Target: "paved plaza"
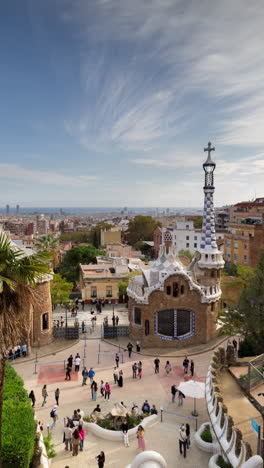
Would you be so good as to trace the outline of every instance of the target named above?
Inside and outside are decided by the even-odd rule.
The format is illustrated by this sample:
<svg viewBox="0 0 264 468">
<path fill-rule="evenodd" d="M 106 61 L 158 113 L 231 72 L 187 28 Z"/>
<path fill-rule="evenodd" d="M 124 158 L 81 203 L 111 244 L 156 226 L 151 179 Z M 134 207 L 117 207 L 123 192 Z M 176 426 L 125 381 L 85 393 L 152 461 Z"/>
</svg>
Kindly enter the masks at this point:
<svg viewBox="0 0 264 468">
<path fill-rule="evenodd" d="M 177 398 L 175 403 L 171 403 L 170 388 L 172 384 L 178 385 L 183 379 L 182 358 L 176 356 L 169 359 L 172 365 L 172 373 L 167 377 L 164 369 L 167 357 L 160 356 L 160 374 L 154 374 L 154 356 L 146 356 L 133 353 L 129 360 L 127 352 L 123 352 L 123 365 L 120 361 L 120 366 L 124 374 L 124 385 L 122 389 L 113 383 L 114 354 L 119 350 L 116 346 L 98 339 L 87 339 L 85 348 L 85 340 L 81 340 L 64 350 L 56 350 L 55 344 L 52 345 L 52 354 L 39 357 L 36 367 L 34 360 L 16 361 L 15 366 L 18 373 L 23 377 L 27 391 L 34 390 L 36 397 L 36 413 L 38 420 L 43 421 L 47 433 L 47 424 L 51 425 L 50 411 L 55 403 L 54 392 L 56 388 L 60 388 L 59 422 L 52 430 L 53 438 L 58 456 L 52 460 L 52 465 L 57 468 L 63 468 L 68 464 L 71 468 L 79 466 L 88 467 L 98 466 L 95 457 L 102 449 L 106 454 L 106 467 L 122 468 L 131 462 L 138 452 L 136 439 L 132 440 L 129 448 L 125 448 L 122 444 L 99 439 L 88 433 L 85 440 L 84 452 L 79 454 L 77 458 L 73 458 L 70 453 L 65 451 L 63 440 L 63 418 L 72 415 L 74 409 L 81 408 L 88 416 L 99 402 L 103 415 L 110 411 L 114 403 L 123 401 L 130 410 L 134 401 L 140 408 L 146 398 L 151 405 L 155 403 L 160 413 L 160 405 L 166 410 L 177 414 L 164 413 L 164 420 L 161 424 L 160 417 L 155 425 L 146 430 L 147 449 L 159 451 L 166 460 L 169 468 L 174 468 L 181 465 L 191 467 L 207 467 L 209 456 L 199 450 L 193 442 L 185 460 L 180 456 L 178 446 L 178 430 L 181 422 L 190 422 L 192 438 L 195 430 L 195 420 L 185 418 L 190 417 L 193 406 L 193 399 L 186 397 L 183 406 L 178 407 Z M 95 368 L 95 379 L 99 384 L 101 379 L 110 382 L 112 391 L 109 403 L 97 393 L 97 402 L 91 400 L 90 384 L 83 388 L 81 373 L 72 372 L 72 381 L 65 381 L 64 362 L 70 354 L 74 355 L 79 352 L 86 366 Z M 194 379 L 204 381 L 206 372 L 210 358 L 211 350 L 194 356 L 195 370 Z M 143 375 L 142 380 L 132 378 L 132 363 L 140 360 L 143 364 Z M 198 425 L 207 420 L 204 399 L 197 400 L 197 408 L 199 412 Z M 42 407 L 41 390 L 45 382 L 47 384 L 48 396 L 46 405 Z M 106 355 L 101 357 L 98 365 L 98 356 L 99 344 L 101 353 Z M 57 348 L 61 347 L 58 341 Z"/>
</svg>

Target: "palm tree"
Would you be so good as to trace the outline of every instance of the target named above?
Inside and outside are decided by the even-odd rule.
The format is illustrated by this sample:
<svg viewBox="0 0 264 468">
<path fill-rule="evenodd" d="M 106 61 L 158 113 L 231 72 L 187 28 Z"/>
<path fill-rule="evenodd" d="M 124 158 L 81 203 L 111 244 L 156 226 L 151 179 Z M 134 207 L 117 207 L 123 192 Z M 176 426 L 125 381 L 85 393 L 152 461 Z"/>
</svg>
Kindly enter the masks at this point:
<svg viewBox="0 0 264 468">
<path fill-rule="evenodd" d="M 7 357 L 6 351 L 17 344 L 25 332 L 27 325 L 27 316 L 25 313 L 25 309 L 22 305 L 32 300 L 32 292 L 34 287 L 38 281 L 50 272 L 50 267 L 47 262 L 48 254 L 36 254 L 28 256 L 20 249 L 12 245 L 4 232 L 0 234 L 0 468 L 2 468 L 2 418 L 3 396 L 3 390 L 5 374 L 5 365 Z"/>
<path fill-rule="evenodd" d="M 59 242 L 57 238 L 51 234 L 47 234 L 38 238 L 37 242 L 35 243 L 35 247 L 38 253 L 39 252 L 47 252 L 51 254 L 53 268 L 54 268 L 59 265 L 58 264 L 58 260 L 56 250 L 57 250 L 59 246 Z"/>
</svg>

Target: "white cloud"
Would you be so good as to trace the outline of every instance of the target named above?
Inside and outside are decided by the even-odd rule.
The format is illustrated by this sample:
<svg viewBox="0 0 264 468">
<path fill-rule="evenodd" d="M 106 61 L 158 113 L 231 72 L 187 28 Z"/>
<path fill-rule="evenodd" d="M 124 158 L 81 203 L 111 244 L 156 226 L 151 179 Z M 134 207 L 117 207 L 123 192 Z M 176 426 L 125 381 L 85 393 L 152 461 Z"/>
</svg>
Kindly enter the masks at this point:
<svg viewBox="0 0 264 468">
<path fill-rule="evenodd" d="M 75 176 L 71 176 L 60 173 L 56 171 L 46 171 L 23 168 L 15 164 L 0 164 L 0 179 L 5 180 L 10 180 L 22 182 L 30 182 L 40 184 L 51 185 L 55 185 L 71 187 L 76 187 L 80 185 L 86 185 L 88 180 L 90 182 L 98 180 L 96 176 L 92 175 L 88 176 L 79 175 Z"/>
</svg>

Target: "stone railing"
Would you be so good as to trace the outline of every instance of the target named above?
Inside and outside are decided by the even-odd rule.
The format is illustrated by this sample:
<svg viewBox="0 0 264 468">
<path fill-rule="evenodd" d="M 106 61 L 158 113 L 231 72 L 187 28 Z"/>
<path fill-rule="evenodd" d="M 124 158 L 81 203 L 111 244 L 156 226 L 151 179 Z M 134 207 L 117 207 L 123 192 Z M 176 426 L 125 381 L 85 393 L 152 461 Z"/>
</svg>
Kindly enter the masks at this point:
<svg viewBox="0 0 264 468">
<path fill-rule="evenodd" d="M 127 468 L 167 468 L 167 464 L 165 460 L 162 456 L 162 455 L 157 452 L 153 451 L 144 451 L 144 452 L 137 455 L 131 464 L 126 467 Z"/>
<path fill-rule="evenodd" d="M 209 424 L 212 431 L 213 439 L 219 447 L 219 452 L 222 452 L 224 456 L 234 468 L 238 467 L 243 468 L 263 468 L 263 460 L 259 455 L 252 456 L 252 452 L 251 447 L 248 443 L 243 441 L 241 431 L 235 427 L 232 417 L 228 413 L 227 408 L 224 403 L 220 388 L 220 375 L 225 363 L 225 352 L 224 348 L 220 348 L 213 353 L 206 379 L 205 396 L 208 413 L 210 420 Z M 216 454 L 209 460 L 209 467 L 212 468 L 217 465 L 215 464 Z"/>
</svg>

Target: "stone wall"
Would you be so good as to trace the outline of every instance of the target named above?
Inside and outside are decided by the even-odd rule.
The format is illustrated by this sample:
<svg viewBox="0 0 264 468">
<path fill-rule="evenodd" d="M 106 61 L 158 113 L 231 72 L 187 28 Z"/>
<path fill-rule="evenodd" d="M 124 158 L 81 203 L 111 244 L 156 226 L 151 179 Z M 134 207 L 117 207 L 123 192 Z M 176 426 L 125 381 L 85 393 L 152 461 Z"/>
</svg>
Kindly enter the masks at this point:
<svg viewBox="0 0 264 468">
<path fill-rule="evenodd" d="M 130 338 L 134 340 L 139 339 L 143 347 L 171 347 L 180 348 L 207 342 L 216 336 L 217 303 L 215 303 L 213 313 L 211 310 L 211 305 L 207 303 L 201 303 L 201 297 L 198 291 L 189 289 L 189 285 L 182 275 L 175 274 L 166 279 L 164 285 L 164 291 L 156 290 L 151 293 L 149 297 L 149 304 L 144 304 L 136 303 L 134 299 L 130 298 L 129 303 Z M 181 340 L 166 340 L 154 335 L 154 322 L 155 312 L 165 309 L 173 309 L 171 308 L 188 309 L 195 313 L 195 334 L 189 338 Z M 167 293 L 167 286 L 171 286 L 171 292 L 173 289 L 173 282 L 177 282 L 179 286 L 179 292 L 184 286 L 184 293 L 177 296 L 179 297 L 173 297 L 172 292 L 169 296 Z M 133 322 L 133 310 L 135 306 L 141 308 L 141 325 L 138 325 Z M 149 319 L 149 335 L 145 336 L 145 321 Z"/>
<path fill-rule="evenodd" d="M 41 346 L 49 344 L 53 340 L 52 331 L 52 307 L 50 291 L 50 281 L 45 281 L 37 284 L 33 291 L 32 303 L 30 315 L 31 319 L 31 329 L 30 338 L 31 346 Z M 43 327 L 43 314 L 47 314 L 46 319 L 47 327 L 45 330 Z"/>
</svg>

